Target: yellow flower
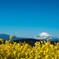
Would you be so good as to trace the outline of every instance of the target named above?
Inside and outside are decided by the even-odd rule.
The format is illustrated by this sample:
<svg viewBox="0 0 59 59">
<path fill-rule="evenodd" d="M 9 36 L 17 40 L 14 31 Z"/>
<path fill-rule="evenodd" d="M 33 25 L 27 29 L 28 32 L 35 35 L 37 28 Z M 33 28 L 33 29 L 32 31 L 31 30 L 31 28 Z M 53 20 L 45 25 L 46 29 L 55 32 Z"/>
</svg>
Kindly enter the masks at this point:
<svg viewBox="0 0 59 59">
<path fill-rule="evenodd" d="M 13 37 L 14 36 L 10 36 L 10 41 L 12 41 Z"/>
<path fill-rule="evenodd" d="M 3 39 L 1 38 L 0 39 L 0 40 L 3 44 Z"/>
<path fill-rule="evenodd" d="M 42 40 L 40 38 L 39 36 L 39 40 Z"/>
<path fill-rule="evenodd" d="M 49 40 L 50 39 L 47 39 L 47 43 Z"/>
<path fill-rule="evenodd" d="M 13 36 L 10 36 L 10 38 L 11 40 Z"/>
<path fill-rule="evenodd" d="M 49 40 L 47 40 L 47 42 L 46 41 L 43 42 L 43 41 L 37 42 L 35 43 L 35 46 L 32 46 L 27 43 L 24 42 L 24 43 L 17 43 L 17 42 L 13 42 L 13 44 L 12 43 L 10 43 L 10 41 L 5 41 L 5 44 L 2 44 L 0 45 L 0 59 L 8 59 L 9 58 L 10 59 L 11 58 L 11 59 L 59 59 L 59 42 L 56 43 L 56 45 L 51 44 Z M 2 41 L 2 39 L 0 39 L 0 41 Z M 12 37 L 9 38 L 12 39 Z M 40 42 L 42 42 L 40 43 Z M 42 44 L 41 44 L 42 43 Z"/>
<path fill-rule="evenodd" d="M 43 44 L 43 41 L 40 42 Z"/>
</svg>

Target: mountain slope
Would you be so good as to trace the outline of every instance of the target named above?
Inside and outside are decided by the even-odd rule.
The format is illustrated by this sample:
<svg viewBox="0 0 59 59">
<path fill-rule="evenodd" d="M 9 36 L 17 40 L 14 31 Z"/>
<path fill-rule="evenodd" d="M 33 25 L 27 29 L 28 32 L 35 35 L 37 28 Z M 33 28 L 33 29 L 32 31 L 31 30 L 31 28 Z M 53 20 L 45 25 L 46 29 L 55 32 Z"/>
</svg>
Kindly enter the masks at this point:
<svg viewBox="0 0 59 59">
<path fill-rule="evenodd" d="M 9 40 L 10 35 L 4 34 L 0 34 L 0 38 L 2 38 L 4 40 Z M 20 39 L 21 39 L 21 38 L 14 36 L 13 35 L 13 40 Z"/>
<path fill-rule="evenodd" d="M 39 34 L 39 36 L 35 36 L 34 38 L 39 39 L 40 36 L 41 40 L 45 40 L 50 39 L 50 41 L 57 41 L 59 38 L 54 37 L 51 35 L 45 32 L 41 32 L 43 33 Z"/>
</svg>

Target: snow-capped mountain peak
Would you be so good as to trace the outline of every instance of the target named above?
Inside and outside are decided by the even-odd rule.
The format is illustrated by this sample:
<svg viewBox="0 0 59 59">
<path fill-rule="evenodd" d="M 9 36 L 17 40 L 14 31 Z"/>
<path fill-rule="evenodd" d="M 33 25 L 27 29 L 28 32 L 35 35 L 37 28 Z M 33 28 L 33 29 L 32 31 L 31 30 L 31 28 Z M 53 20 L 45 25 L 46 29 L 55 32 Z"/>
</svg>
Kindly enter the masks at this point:
<svg viewBox="0 0 59 59">
<path fill-rule="evenodd" d="M 45 39 L 43 40 L 48 39 L 53 40 L 54 38 L 54 40 L 59 38 L 54 37 L 51 35 L 45 32 L 40 33 L 38 36 L 33 37 L 36 39 L 40 39 L 38 38 L 43 39 Z"/>
<path fill-rule="evenodd" d="M 45 32 L 41 32 L 43 33 L 39 34 L 39 36 L 47 36 L 45 37 L 51 36 L 51 35 Z"/>
</svg>

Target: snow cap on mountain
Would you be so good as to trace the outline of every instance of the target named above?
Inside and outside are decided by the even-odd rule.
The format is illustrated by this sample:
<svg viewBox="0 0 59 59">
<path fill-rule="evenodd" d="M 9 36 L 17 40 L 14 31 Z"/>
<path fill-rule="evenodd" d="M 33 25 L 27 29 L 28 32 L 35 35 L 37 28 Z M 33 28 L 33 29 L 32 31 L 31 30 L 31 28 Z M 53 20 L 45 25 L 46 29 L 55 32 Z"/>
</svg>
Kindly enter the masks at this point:
<svg viewBox="0 0 59 59">
<path fill-rule="evenodd" d="M 38 35 L 40 36 L 36 36 L 33 38 L 39 39 L 39 37 L 42 39 L 48 39 L 46 38 L 53 39 L 51 38 L 52 36 L 51 35 L 45 32 L 43 32 Z"/>
<path fill-rule="evenodd" d="M 59 39 L 59 38 L 54 37 L 51 35 L 45 32 L 40 33 L 39 35 L 34 37 L 35 39 L 39 39 L 40 37 L 41 40 L 45 40 L 49 39 L 51 41 L 55 41 Z"/>
<path fill-rule="evenodd" d="M 51 35 L 45 32 L 41 32 L 43 33 L 39 34 L 39 36 L 51 36 Z"/>
</svg>

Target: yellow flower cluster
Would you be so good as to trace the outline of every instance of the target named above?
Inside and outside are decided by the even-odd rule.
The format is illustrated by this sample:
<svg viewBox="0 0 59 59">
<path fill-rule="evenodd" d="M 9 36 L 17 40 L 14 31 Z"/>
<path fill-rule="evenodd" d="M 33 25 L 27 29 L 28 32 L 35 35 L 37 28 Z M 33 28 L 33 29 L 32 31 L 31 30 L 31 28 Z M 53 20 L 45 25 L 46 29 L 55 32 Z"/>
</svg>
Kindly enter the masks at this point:
<svg viewBox="0 0 59 59">
<path fill-rule="evenodd" d="M 55 41 L 55 45 L 51 44 L 48 38 L 46 43 L 46 41 L 37 42 L 36 41 L 35 46 L 32 47 L 32 46 L 24 42 L 25 43 L 18 42 L 20 43 L 13 42 L 13 44 L 9 43 L 9 41 L 5 41 L 5 44 L 1 44 L 0 47 L 0 59 L 59 59 L 59 42 L 56 43 Z"/>
<path fill-rule="evenodd" d="M 14 36 L 10 36 L 10 40 L 8 41 L 12 41 L 13 37 Z"/>
<path fill-rule="evenodd" d="M 3 39 L 1 38 L 0 39 L 0 40 L 3 44 Z"/>
</svg>

